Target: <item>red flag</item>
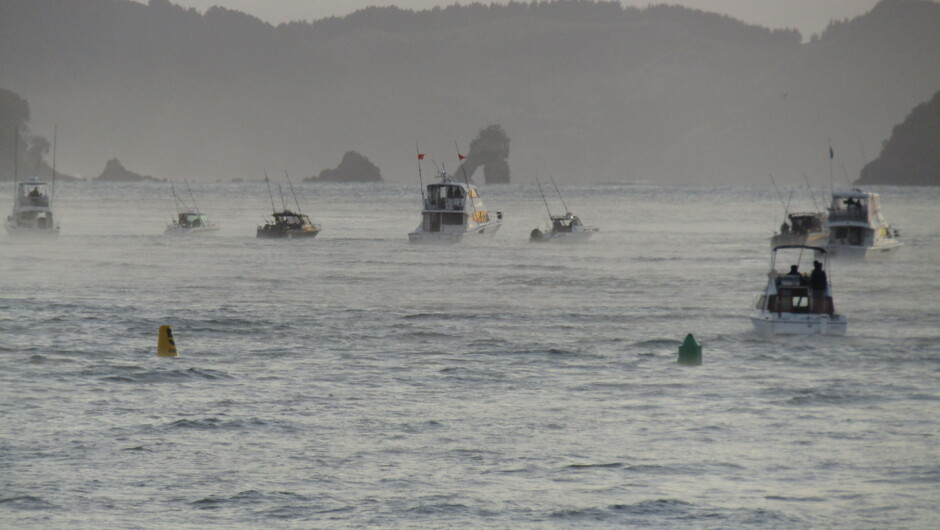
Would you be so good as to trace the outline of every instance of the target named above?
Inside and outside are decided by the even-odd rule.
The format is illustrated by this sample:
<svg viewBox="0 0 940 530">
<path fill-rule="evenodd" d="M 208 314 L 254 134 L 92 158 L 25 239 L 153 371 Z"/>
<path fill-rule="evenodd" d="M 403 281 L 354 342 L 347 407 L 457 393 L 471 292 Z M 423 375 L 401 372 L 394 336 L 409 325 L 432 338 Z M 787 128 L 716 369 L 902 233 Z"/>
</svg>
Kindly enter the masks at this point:
<svg viewBox="0 0 940 530">
<path fill-rule="evenodd" d="M 463 160 L 467 157 L 458 153 L 458 156 L 460 160 Z"/>
<path fill-rule="evenodd" d="M 418 154 L 418 159 L 421 160 L 423 160 L 425 156 L 425 154 L 421 153 Z"/>
</svg>

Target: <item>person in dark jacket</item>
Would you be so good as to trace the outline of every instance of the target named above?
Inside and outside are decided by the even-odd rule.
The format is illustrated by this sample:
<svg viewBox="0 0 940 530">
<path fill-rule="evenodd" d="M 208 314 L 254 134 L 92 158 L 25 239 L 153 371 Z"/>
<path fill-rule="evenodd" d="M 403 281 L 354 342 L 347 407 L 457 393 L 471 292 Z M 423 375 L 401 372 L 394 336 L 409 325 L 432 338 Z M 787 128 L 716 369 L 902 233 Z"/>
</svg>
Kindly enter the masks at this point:
<svg viewBox="0 0 940 530">
<path fill-rule="evenodd" d="M 818 261 L 814 261 L 814 268 L 810 276 L 810 286 L 812 290 L 812 295 L 816 312 L 824 312 L 825 302 L 825 295 L 828 281 L 826 273 L 822 268 L 822 264 Z"/>
</svg>

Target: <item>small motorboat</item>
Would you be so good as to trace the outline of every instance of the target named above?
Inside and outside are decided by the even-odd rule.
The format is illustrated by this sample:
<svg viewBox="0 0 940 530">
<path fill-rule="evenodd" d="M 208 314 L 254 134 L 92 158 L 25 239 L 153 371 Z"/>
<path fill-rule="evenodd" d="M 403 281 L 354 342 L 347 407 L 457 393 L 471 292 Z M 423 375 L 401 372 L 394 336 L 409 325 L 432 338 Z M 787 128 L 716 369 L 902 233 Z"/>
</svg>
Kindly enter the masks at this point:
<svg viewBox="0 0 940 530">
<path fill-rule="evenodd" d="M 311 239 L 317 236 L 322 228 L 317 224 L 312 223 L 309 217 L 301 212 L 299 202 L 289 177 L 285 172 L 297 208 L 296 212 L 287 208 L 283 193 L 280 193 L 282 205 L 282 210 L 277 210 L 274 205 L 273 194 L 266 171 L 265 178 L 269 192 L 272 208 L 271 218 L 266 220 L 265 224 L 257 227 L 256 238 L 275 239 L 294 239 L 298 238 Z M 279 185 L 279 192 L 282 190 Z"/>
<path fill-rule="evenodd" d="M 59 227 L 53 215 L 50 193 L 47 183 L 39 180 L 35 177 L 31 177 L 27 180 L 16 184 L 14 190 L 14 203 L 12 213 L 6 220 L 5 227 L 10 236 L 56 236 L 59 232 Z"/>
<path fill-rule="evenodd" d="M 805 245 L 783 245 L 772 249 L 767 285 L 755 304 L 756 313 L 750 318 L 758 334 L 764 336 L 787 335 L 845 335 L 847 327 L 847 318 L 835 312 L 830 281 L 826 273 L 829 269 L 828 253 L 824 248 Z M 813 259 L 813 268 L 810 274 L 800 273 L 800 266 Z M 790 263 L 788 272 L 780 272 L 776 268 L 778 262 Z"/>
<path fill-rule="evenodd" d="M 176 193 L 174 185 L 171 180 L 171 189 L 174 199 L 177 211 L 177 218 L 170 223 L 164 231 L 164 235 L 175 235 L 175 236 L 200 234 L 217 232 L 220 228 L 217 224 L 211 221 L 207 215 L 200 212 L 197 204 L 187 181 L 184 180 L 192 202 L 192 207 L 189 207 L 181 197 Z"/>
<path fill-rule="evenodd" d="M 584 225 L 579 217 L 570 212 L 557 186 L 552 178 L 553 185 L 566 211 L 565 215 L 553 215 L 538 179 L 536 181 L 547 210 L 549 218 L 549 225 L 544 231 L 536 228 L 530 232 L 530 241 L 537 242 L 578 243 L 587 241 L 591 236 L 599 231 L 598 227 Z"/>
</svg>

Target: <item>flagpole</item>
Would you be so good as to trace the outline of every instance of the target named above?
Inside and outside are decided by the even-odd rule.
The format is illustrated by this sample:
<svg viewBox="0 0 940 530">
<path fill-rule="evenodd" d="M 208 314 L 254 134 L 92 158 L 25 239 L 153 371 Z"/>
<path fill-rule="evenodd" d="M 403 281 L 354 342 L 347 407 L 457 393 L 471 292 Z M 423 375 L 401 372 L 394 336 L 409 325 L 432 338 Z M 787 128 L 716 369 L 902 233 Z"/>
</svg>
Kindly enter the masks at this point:
<svg viewBox="0 0 940 530">
<path fill-rule="evenodd" d="M 423 156 L 420 152 L 417 141 L 416 142 L 416 152 L 418 159 L 419 182 L 420 184 L 422 197 L 423 201 L 426 201 L 425 189 L 423 183 L 422 171 L 421 164 L 422 159 L 423 161 Z"/>
</svg>

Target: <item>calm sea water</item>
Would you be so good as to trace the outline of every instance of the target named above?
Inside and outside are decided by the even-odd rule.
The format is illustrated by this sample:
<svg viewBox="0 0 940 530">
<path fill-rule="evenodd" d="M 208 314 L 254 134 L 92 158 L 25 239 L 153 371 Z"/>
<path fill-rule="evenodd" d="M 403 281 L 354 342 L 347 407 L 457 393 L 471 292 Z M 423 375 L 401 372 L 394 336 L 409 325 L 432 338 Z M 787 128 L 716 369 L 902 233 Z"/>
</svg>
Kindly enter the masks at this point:
<svg viewBox="0 0 940 530">
<path fill-rule="evenodd" d="M 701 189 L 614 185 L 564 189 L 570 208 L 602 232 L 584 246 L 530 245 L 528 231 L 545 223 L 544 207 L 535 186 L 482 187 L 488 208 L 505 212 L 505 224 L 491 245 L 479 247 L 409 246 L 406 234 L 419 222 L 417 186 L 302 185 L 300 206 L 325 228 L 313 241 L 258 241 L 253 231 L 271 205 L 263 184 L 198 184 L 192 189 L 201 208 L 224 227 L 216 236 L 188 239 L 161 237 L 174 206 L 167 185 L 62 184 L 57 191 L 62 233 L 56 242 L 32 243 L 0 238 L 0 525 L 7 527 L 495 527 L 891 527 L 940 527 L 940 232 L 940 189 L 880 188 L 887 218 L 902 230 L 906 246 L 891 260 L 878 263 L 834 263 L 830 271 L 838 309 L 850 318 L 847 337 L 762 340 L 752 331 L 748 312 L 765 279 L 771 231 L 781 223 L 782 207 L 772 189 Z M 677 347 L 689 331 L 704 345 L 704 366 L 678 366 Z M 157 327 L 172 324 L 181 358 L 155 358 Z M 810 195 L 797 191 L 793 204 L 811 210 Z M 0 202 L 7 208 L 13 194 L 7 184 Z"/>
</svg>

